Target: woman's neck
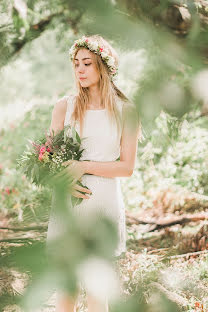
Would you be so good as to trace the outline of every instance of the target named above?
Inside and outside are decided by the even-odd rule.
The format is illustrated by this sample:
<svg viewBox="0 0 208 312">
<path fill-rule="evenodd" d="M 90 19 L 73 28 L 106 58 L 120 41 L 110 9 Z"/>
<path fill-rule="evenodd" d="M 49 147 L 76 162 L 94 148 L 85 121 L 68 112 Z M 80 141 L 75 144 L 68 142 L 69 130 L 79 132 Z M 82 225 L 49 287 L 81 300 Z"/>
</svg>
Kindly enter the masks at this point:
<svg viewBox="0 0 208 312">
<path fill-rule="evenodd" d="M 96 86 L 91 86 L 89 89 L 89 101 L 87 109 L 99 109 L 104 108 L 101 105 L 101 95 L 100 90 L 98 86 L 99 85 L 94 85 Z"/>
</svg>

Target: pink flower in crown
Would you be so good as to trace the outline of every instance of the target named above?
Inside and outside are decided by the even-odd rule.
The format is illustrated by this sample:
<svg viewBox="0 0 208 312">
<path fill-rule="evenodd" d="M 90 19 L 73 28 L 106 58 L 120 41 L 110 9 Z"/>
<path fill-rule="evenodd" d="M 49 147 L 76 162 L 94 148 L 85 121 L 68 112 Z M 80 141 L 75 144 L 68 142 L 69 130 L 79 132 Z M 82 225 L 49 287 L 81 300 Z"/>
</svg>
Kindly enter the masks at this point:
<svg viewBox="0 0 208 312">
<path fill-rule="evenodd" d="M 85 42 L 88 42 L 89 41 L 87 37 L 85 40 Z"/>
<path fill-rule="evenodd" d="M 40 153 L 44 153 L 46 151 L 46 147 L 43 145 L 40 149 Z"/>
<path fill-rule="evenodd" d="M 99 49 L 101 53 L 102 52 L 103 52 L 104 49 L 100 47 Z"/>
</svg>

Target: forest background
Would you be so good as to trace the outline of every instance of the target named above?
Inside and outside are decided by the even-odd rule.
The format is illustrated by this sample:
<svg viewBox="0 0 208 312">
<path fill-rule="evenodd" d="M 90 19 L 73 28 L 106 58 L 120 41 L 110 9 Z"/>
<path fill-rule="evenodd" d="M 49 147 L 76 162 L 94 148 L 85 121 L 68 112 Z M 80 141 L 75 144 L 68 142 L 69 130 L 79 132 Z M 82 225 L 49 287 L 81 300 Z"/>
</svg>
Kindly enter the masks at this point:
<svg viewBox="0 0 208 312">
<path fill-rule="evenodd" d="M 20 311 L 19 300 L 24 297 L 24 306 L 36 309 L 45 297 L 53 278 L 46 270 L 42 255 L 51 203 L 51 190 L 41 189 L 30 183 L 17 167 L 17 158 L 22 154 L 29 139 L 37 139 L 49 126 L 53 107 L 58 98 L 75 91 L 72 69 L 68 56 L 68 49 L 80 35 L 98 33 L 107 38 L 118 52 L 120 59 L 117 85 L 136 104 L 141 120 L 144 133 L 144 140 L 138 143 L 138 152 L 135 170 L 131 177 L 121 179 L 126 208 L 127 238 L 127 254 L 118 260 L 120 276 L 123 282 L 123 294 L 125 298 L 125 305 L 121 300 L 115 303 L 113 311 L 169 311 L 208 311 L 208 213 L 208 117 L 208 0 L 194 1 L 129 1 L 125 0 L 109 1 L 74 1 L 70 0 L 50 1 L 15 0 L 10 2 L 2 0 L 0 4 L 0 92 L 0 199 L 0 262 L 0 301 L 1 311 Z M 102 285 L 103 272 L 109 268 L 107 263 L 97 263 Z M 41 311 L 53 311 L 53 298 L 44 304 Z M 80 311 L 85 311 L 85 302 L 81 297 Z"/>
</svg>

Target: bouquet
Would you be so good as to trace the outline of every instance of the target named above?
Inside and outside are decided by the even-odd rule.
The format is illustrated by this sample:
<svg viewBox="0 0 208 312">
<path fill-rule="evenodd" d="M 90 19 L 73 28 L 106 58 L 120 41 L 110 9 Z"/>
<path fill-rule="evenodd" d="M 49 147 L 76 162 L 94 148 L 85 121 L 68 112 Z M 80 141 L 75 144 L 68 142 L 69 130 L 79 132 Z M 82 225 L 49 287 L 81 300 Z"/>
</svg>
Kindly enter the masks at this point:
<svg viewBox="0 0 208 312">
<path fill-rule="evenodd" d="M 52 186 L 51 181 L 53 181 L 53 178 L 60 177 L 62 173 L 66 170 L 63 166 L 62 163 L 69 160 L 80 160 L 82 153 L 84 149 L 81 149 L 81 142 L 82 140 L 77 132 L 74 127 L 67 125 L 64 129 L 60 131 L 55 135 L 53 130 L 51 134 L 46 133 L 45 136 L 34 142 L 35 141 L 27 140 L 30 142 L 30 146 L 26 146 L 27 150 L 22 153 L 21 157 L 17 160 L 18 166 L 24 173 L 29 180 L 37 185 L 47 186 Z M 80 186 L 87 188 L 87 186 L 83 186 L 79 179 L 77 182 Z M 71 129 L 72 136 L 67 135 L 67 131 Z M 81 200 L 83 198 L 75 198 Z"/>
</svg>

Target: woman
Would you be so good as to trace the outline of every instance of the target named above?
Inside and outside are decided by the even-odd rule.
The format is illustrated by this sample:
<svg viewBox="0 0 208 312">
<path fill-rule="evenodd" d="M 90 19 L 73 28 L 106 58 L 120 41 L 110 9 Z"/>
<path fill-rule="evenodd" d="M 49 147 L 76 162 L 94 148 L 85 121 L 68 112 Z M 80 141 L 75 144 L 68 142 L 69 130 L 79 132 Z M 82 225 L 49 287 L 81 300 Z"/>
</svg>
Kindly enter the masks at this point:
<svg viewBox="0 0 208 312">
<path fill-rule="evenodd" d="M 137 147 L 138 139 L 141 134 L 141 127 L 134 107 L 126 97 L 115 85 L 113 81 L 116 74 L 117 74 L 118 60 L 117 54 L 110 44 L 99 35 L 92 35 L 94 36 L 83 37 L 75 42 L 70 50 L 70 57 L 72 61 L 75 75 L 77 90 L 77 95 L 69 96 L 65 96 L 57 101 L 53 110 L 50 130 L 58 131 L 68 124 L 73 125 L 81 137 L 86 137 L 82 143 L 84 150 L 80 161 L 70 161 L 65 163 L 69 171 L 74 177 L 75 181 L 82 178 L 82 183 L 90 189 L 80 187 L 75 183 L 72 195 L 79 198 L 83 198 L 82 203 L 74 207 L 78 216 L 84 220 L 92 217 L 97 213 L 104 213 L 115 221 L 119 232 L 119 243 L 115 251 L 115 257 L 126 251 L 125 210 L 120 185 L 119 177 L 128 177 L 132 175 L 134 168 L 137 151 Z M 75 303 L 73 299 L 63 295 L 60 299 L 56 312 L 70 312 L 74 311 Z M 87 293 L 88 311 L 95 312 L 108 311 L 108 304 L 102 304 L 98 302 Z M 48 238 L 53 230 L 49 221 Z"/>
</svg>

